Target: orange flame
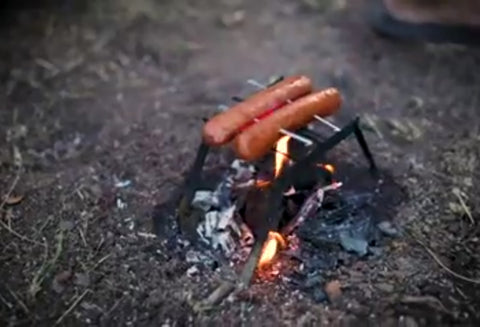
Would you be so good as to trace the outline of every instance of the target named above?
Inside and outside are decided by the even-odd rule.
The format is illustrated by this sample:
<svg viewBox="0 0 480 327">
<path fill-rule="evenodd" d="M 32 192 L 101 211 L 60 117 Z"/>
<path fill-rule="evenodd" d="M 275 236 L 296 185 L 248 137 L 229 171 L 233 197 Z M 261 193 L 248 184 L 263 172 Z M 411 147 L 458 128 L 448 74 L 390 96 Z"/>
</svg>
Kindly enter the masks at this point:
<svg viewBox="0 0 480 327">
<path fill-rule="evenodd" d="M 266 265 L 272 261 L 276 254 L 279 248 L 286 248 L 286 242 L 282 235 L 277 232 L 269 231 L 268 238 L 263 247 L 261 256 L 259 260 L 259 266 L 261 267 Z"/>
<path fill-rule="evenodd" d="M 277 232 L 270 231 L 267 239 L 263 246 L 262 253 L 259 260 L 259 267 L 265 266 L 271 262 L 279 249 L 286 247 L 286 242 L 282 235 Z M 284 136 L 278 141 L 276 145 L 275 164 L 275 170 L 274 172 L 275 178 L 279 176 L 284 166 L 289 160 L 288 155 L 288 143 L 290 139 L 290 136 Z M 257 181 L 257 186 L 261 187 L 269 184 L 269 181 Z"/>
<path fill-rule="evenodd" d="M 278 176 L 282 170 L 283 167 L 288 160 L 288 143 L 290 139 L 290 136 L 284 136 L 278 141 L 276 145 L 275 164 L 275 177 L 279 177 Z"/>
<path fill-rule="evenodd" d="M 334 174 L 336 169 L 335 170 L 335 166 L 331 164 L 317 164 L 318 167 L 321 167 L 326 170 L 332 174 Z"/>
</svg>

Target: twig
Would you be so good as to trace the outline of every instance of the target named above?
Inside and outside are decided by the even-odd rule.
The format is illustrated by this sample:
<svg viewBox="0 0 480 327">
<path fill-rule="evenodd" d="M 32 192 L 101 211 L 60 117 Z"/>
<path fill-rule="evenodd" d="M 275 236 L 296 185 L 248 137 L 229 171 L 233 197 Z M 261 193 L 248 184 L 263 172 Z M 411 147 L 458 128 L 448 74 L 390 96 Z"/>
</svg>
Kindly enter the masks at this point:
<svg viewBox="0 0 480 327">
<path fill-rule="evenodd" d="M 156 237 L 158 236 L 152 233 L 138 232 L 137 235 L 141 237 L 152 239 L 158 238 Z"/>
<path fill-rule="evenodd" d="M 426 304 L 439 311 L 444 311 L 442 312 L 448 313 L 449 312 L 442 302 L 437 298 L 433 296 L 412 296 L 406 295 L 401 298 L 400 301 L 405 304 Z"/>
<path fill-rule="evenodd" d="M 262 251 L 266 238 L 265 240 L 257 239 L 255 243 L 245 264 L 240 277 L 239 284 L 239 288 L 243 289 L 248 287 L 250 283 L 256 268 L 261 255 Z M 268 230 L 267 235 L 268 237 Z"/>
<path fill-rule="evenodd" d="M 31 298 L 34 298 L 38 291 L 39 291 L 42 277 L 43 273 L 48 265 L 48 244 L 45 238 L 42 239 L 44 239 L 44 243 L 43 245 L 45 249 L 44 254 L 44 260 L 41 266 L 38 271 L 37 271 L 33 277 L 32 281 L 29 288 L 29 293 Z"/>
<path fill-rule="evenodd" d="M 111 254 L 108 254 L 100 259 L 90 270 L 91 271 L 95 270 L 98 266 L 99 266 L 111 256 L 113 254 L 109 253 Z"/>
<path fill-rule="evenodd" d="M 198 312 L 199 311 L 207 310 L 219 303 L 231 293 L 235 290 L 235 284 L 229 281 L 224 281 L 203 301 L 197 304 L 194 309 Z"/>
<path fill-rule="evenodd" d="M 20 234 L 14 230 L 9 226 L 6 224 L 1 220 L 0 221 L 0 226 L 2 227 L 10 233 L 15 236 L 21 239 L 21 240 L 29 242 L 36 245 L 43 245 L 42 243 L 32 240 L 25 236 Z"/>
<path fill-rule="evenodd" d="M 469 219 L 472 225 L 475 224 L 475 221 L 470 210 L 463 199 L 459 189 L 455 188 L 454 187 L 453 193 L 458 199 L 462 208 Z"/>
<path fill-rule="evenodd" d="M 82 300 L 86 295 L 88 293 L 91 291 L 90 289 L 86 289 L 83 293 L 76 298 L 76 299 L 70 306 L 57 320 L 55 324 L 55 325 L 59 325 L 63 320 Z"/>
<path fill-rule="evenodd" d="M 57 237 L 58 240 L 55 253 L 52 259 L 48 261 L 48 244 L 45 240 L 45 260 L 40 268 L 34 277 L 34 278 L 30 287 L 31 296 L 34 297 L 41 288 L 42 283 L 45 279 L 60 257 L 60 256 L 63 251 L 63 232 L 60 232 Z"/>
<path fill-rule="evenodd" d="M 479 285 L 480 285 L 480 279 L 473 279 L 462 275 L 457 273 L 444 264 L 434 252 L 424 244 L 418 240 L 417 240 L 425 249 L 427 252 L 437 264 L 441 266 L 442 268 L 455 277 L 464 281 Z"/>
<path fill-rule="evenodd" d="M 0 301 L 4 303 L 9 309 L 12 309 L 14 307 L 13 304 L 12 304 L 9 302 L 0 294 Z"/>
<path fill-rule="evenodd" d="M 4 207 L 8 200 L 8 199 L 16 186 L 20 178 L 20 174 L 18 171 L 9 189 L 5 195 L 0 205 L 0 211 L 3 210 Z"/>
<path fill-rule="evenodd" d="M 88 246 L 86 239 L 82 230 L 79 226 L 78 228 L 79 234 L 82 241 L 85 247 L 89 247 Z"/>
<path fill-rule="evenodd" d="M 28 308 L 25 304 L 16 294 L 16 293 L 7 287 L 8 290 L 12 296 L 17 302 L 26 314 L 29 315 L 30 313 L 29 309 Z"/>
<path fill-rule="evenodd" d="M 104 318 L 107 318 L 118 306 L 124 299 L 125 297 L 125 295 L 122 295 L 122 297 L 116 301 L 108 311 L 104 314 Z"/>
<path fill-rule="evenodd" d="M 0 226 L 2 227 L 10 233 L 15 236 L 21 239 L 22 240 L 38 245 L 44 245 L 40 243 L 30 239 L 20 234 L 14 230 L 10 226 L 6 224 L 0 219 Z M 0 211 L 2 211 L 8 200 L 8 199 L 18 183 L 18 182 L 20 178 L 20 172 L 17 172 L 17 173 L 9 189 L 5 195 L 1 203 L 0 204 Z"/>
</svg>

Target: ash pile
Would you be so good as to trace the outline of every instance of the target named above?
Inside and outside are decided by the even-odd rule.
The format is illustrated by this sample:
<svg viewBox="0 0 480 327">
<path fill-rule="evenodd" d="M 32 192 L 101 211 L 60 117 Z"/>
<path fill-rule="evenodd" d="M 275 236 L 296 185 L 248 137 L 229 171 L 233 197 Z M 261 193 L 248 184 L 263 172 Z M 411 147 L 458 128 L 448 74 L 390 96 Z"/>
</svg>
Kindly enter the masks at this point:
<svg viewBox="0 0 480 327">
<path fill-rule="evenodd" d="M 222 253 L 228 258 L 234 259 L 234 253 L 238 259 L 243 258 L 248 254 L 249 250 L 253 244 L 254 238 L 250 228 L 244 221 L 240 213 L 240 209 L 242 209 L 242 196 L 248 188 L 256 186 L 256 170 L 254 166 L 238 159 L 233 161 L 230 167 L 214 190 L 200 189 L 195 192 L 192 203 L 192 207 L 202 212 L 203 218 L 201 218 L 196 231 L 197 235 L 202 242 L 213 249 Z"/>
<path fill-rule="evenodd" d="M 300 182 L 283 194 L 283 211 L 279 229 L 285 237 L 294 236 L 295 242 L 288 242 L 281 256 L 300 262 L 301 274 L 308 275 L 315 271 L 334 268 L 340 264 L 368 256 L 375 256 L 381 254 L 381 241 L 386 237 L 397 237 L 399 232 L 388 220 L 381 221 L 386 217 L 376 209 L 384 199 L 382 195 L 383 189 L 378 187 L 360 187 L 350 182 L 345 190 L 340 182 L 335 182 L 332 176 L 325 176 L 322 183 L 312 180 L 305 187 L 305 177 L 299 176 Z M 264 217 L 261 217 L 263 202 L 263 187 L 268 183 L 263 177 L 259 177 L 259 170 L 253 165 L 237 158 L 230 166 L 214 189 L 198 189 L 195 193 L 191 206 L 202 213 L 195 233 L 203 244 L 220 253 L 233 262 L 244 261 L 250 252 L 255 240 L 256 232 Z M 311 179 L 315 179 L 322 175 L 309 173 Z M 331 165 L 327 165 L 329 174 L 333 173 Z M 319 188 L 313 185 L 324 185 Z"/>
</svg>

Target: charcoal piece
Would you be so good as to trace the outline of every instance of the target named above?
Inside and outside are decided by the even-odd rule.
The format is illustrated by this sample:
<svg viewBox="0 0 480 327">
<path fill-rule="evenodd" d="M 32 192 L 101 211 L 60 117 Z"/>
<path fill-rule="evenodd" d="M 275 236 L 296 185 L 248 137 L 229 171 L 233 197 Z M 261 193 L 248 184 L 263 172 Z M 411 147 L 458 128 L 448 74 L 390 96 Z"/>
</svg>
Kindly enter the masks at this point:
<svg viewBox="0 0 480 327">
<path fill-rule="evenodd" d="M 323 284 L 324 282 L 324 278 L 316 273 L 306 277 L 304 285 L 307 288 L 311 288 L 315 286 L 319 286 Z"/>
<path fill-rule="evenodd" d="M 220 209 L 227 208 L 231 206 L 232 196 L 232 184 L 233 182 L 228 174 L 225 174 L 224 178 L 222 180 L 218 185 L 214 192 L 214 196 L 215 198 L 218 202 L 218 208 Z"/>
<path fill-rule="evenodd" d="M 253 188 L 248 191 L 246 198 L 245 214 L 244 218 L 245 222 L 248 226 L 256 239 L 259 231 L 267 225 L 267 220 L 265 217 L 265 208 L 268 203 L 267 198 L 267 192 L 260 188 Z"/>
<path fill-rule="evenodd" d="M 370 246 L 369 249 L 369 251 L 373 257 L 377 257 L 381 255 L 383 252 L 382 248 L 378 247 Z"/>
<path fill-rule="evenodd" d="M 360 256 L 364 256 L 367 254 L 368 250 L 368 242 L 364 239 L 355 238 L 350 236 L 348 232 L 345 231 L 340 233 L 339 237 L 340 241 L 340 243 L 345 250 L 349 252 L 354 252 L 358 254 Z"/>
<path fill-rule="evenodd" d="M 371 214 L 371 209 L 369 205 L 372 195 L 368 193 L 355 194 L 349 193 L 339 193 L 339 197 L 326 197 L 324 201 L 331 201 L 327 208 L 323 205 L 317 216 L 307 220 L 298 228 L 298 236 L 302 239 L 321 249 L 328 245 L 338 245 L 350 252 L 354 252 L 362 256 L 367 254 L 369 243 L 377 239 L 377 235 L 374 220 Z"/>
<path fill-rule="evenodd" d="M 204 212 L 199 209 L 193 208 L 187 212 L 185 217 L 179 221 L 180 228 L 183 234 L 188 240 L 192 241 L 196 241 L 198 236 L 197 232 L 197 228 L 200 222 L 204 217 Z"/>
<path fill-rule="evenodd" d="M 197 186 L 196 190 L 202 189 L 203 190 L 207 190 L 214 191 L 218 185 L 225 177 L 225 173 L 222 171 L 218 169 L 209 169 L 211 170 L 207 170 L 202 173 L 200 181 Z"/>
<path fill-rule="evenodd" d="M 304 261 L 305 268 L 309 271 L 313 271 L 326 270 L 332 269 L 338 265 L 338 259 L 336 255 L 336 251 L 327 250 L 321 251 L 316 250 L 319 252 L 309 257 L 309 259 Z"/>
<path fill-rule="evenodd" d="M 319 219 L 321 219 L 328 224 L 334 224 L 343 221 L 348 217 L 352 217 L 359 214 L 359 212 L 364 212 L 368 210 L 371 202 L 374 197 L 372 193 L 365 193 L 355 194 L 338 192 L 337 194 L 333 194 L 329 193 L 325 198 L 320 213 Z"/>
<path fill-rule="evenodd" d="M 316 185 L 322 183 L 325 185 L 331 184 L 331 174 L 322 168 L 312 163 L 312 165 L 307 166 L 305 170 L 299 171 L 299 175 L 296 175 L 293 181 L 293 187 L 297 190 L 310 190 Z"/>
<path fill-rule="evenodd" d="M 285 209 L 279 224 L 279 228 L 281 231 L 283 227 L 288 224 L 288 223 L 297 213 L 299 211 L 300 207 L 293 199 L 289 198 L 285 198 L 284 201 L 284 207 Z"/>
<path fill-rule="evenodd" d="M 174 226 L 175 216 L 175 212 L 176 206 L 174 201 L 171 200 L 161 204 L 155 205 L 152 211 L 153 230 L 156 235 L 163 238 L 167 238 L 175 234 Z"/>
<path fill-rule="evenodd" d="M 313 300 L 318 303 L 321 303 L 327 301 L 328 297 L 326 293 L 320 288 L 318 287 L 313 290 Z"/>
<path fill-rule="evenodd" d="M 291 218 L 295 216 L 298 211 L 300 207 L 292 198 L 289 198 L 285 199 L 286 204 L 286 208 L 285 213 L 287 217 L 287 218 Z"/>
</svg>

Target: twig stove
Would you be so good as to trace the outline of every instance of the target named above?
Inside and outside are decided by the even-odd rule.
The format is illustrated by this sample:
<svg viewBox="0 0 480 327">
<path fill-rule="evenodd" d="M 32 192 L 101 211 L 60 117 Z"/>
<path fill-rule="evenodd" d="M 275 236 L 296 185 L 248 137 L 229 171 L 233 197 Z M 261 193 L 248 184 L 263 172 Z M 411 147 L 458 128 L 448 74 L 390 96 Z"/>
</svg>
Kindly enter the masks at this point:
<svg viewBox="0 0 480 327">
<path fill-rule="evenodd" d="M 213 227 L 209 220 L 216 220 L 213 224 L 224 230 L 236 214 L 243 218 L 243 222 L 232 227 L 240 237 L 250 234 L 254 241 L 236 286 L 231 282 L 220 286 L 206 302 L 213 302 L 230 292 L 234 288 L 248 286 L 257 267 L 262 267 L 270 262 L 279 248 L 285 247 L 286 238 L 306 219 L 314 214 L 321 206 L 325 193 L 341 187 L 342 183 L 334 180 L 333 176 L 334 166 L 323 163 L 327 152 L 349 137 L 355 137 L 367 161 L 372 174 L 376 174 L 376 165 L 359 125 L 359 118 L 355 118 L 350 122 L 341 128 L 326 120 L 321 110 L 322 104 L 318 103 L 310 105 L 314 109 L 305 114 L 303 111 L 308 111 L 306 98 L 310 92 L 309 90 L 295 99 L 284 96 L 281 105 L 276 104 L 259 114 L 250 112 L 250 116 L 244 115 L 242 122 L 242 128 L 234 130 L 236 135 L 247 133 L 252 126 L 263 124 L 269 128 L 275 128 L 276 141 L 272 144 L 265 142 L 269 147 L 268 151 L 261 150 L 254 154 L 246 152 L 241 140 L 229 141 L 238 145 L 235 149 L 239 160 L 235 160 L 231 166 L 237 170 L 234 175 L 230 174 L 213 192 L 202 191 L 203 169 L 213 142 L 205 137 L 198 149 L 194 163 L 186 179 L 177 214 L 179 225 L 183 233 L 188 236 L 211 236 Z M 268 97 L 268 93 L 286 83 L 286 79 L 280 78 L 265 86 L 251 79 L 248 83 L 262 90 L 245 100 L 238 97 L 231 98 L 242 106 L 256 105 L 252 100 L 262 101 L 262 97 Z M 269 154 L 274 154 L 275 168 L 273 178 L 267 180 L 261 177 L 262 169 L 262 162 Z M 285 220 L 285 197 L 293 197 L 301 193 L 298 208 Z M 333 135 L 325 139 L 318 133 L 309 128 L 308 122 L 321 123 L 333 131 Z M 236 193 L 236 204 L 224 206 L 223 210 L 207 212 L 208 208 L 220 204 L 222 196 L 231 197 L 231 192 Z M 232 252 L 231 240 L 227 236 L 213 241 L 227 252 Z M 277 123 L 273 120 L 284 110 L 297 111 L 294 115 L 302 115 L 306 118 L 292 119 L 277 117 Z M 226 106 L 219 106 L 226 114 L 231 110 Z M 262 141 L 262 137 L 257 137 L 251 145 Z M 255 210 L 254 218 L 248 213 Z M 305 101 L 306 105 L 296 104 Z M 300 190 L 309 190 L 306 194 Z M 294 151 L 295 145 L 300 150 Z M 272 104 L 265 104 L 265 108 Z"/>
</svg>

